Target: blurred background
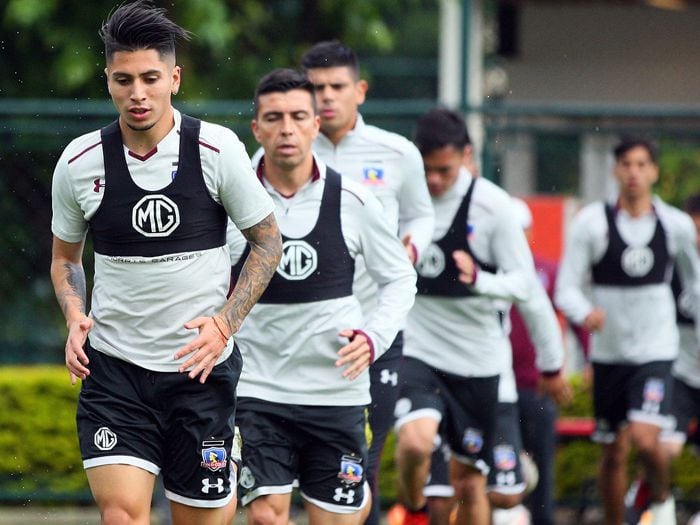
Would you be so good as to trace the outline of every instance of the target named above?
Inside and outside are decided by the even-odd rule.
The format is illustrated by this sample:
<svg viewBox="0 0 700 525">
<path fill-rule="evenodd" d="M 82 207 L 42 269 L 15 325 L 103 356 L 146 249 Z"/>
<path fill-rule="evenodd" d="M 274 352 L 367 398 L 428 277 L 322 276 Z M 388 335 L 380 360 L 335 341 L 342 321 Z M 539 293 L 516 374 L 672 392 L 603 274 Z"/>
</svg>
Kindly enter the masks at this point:
<svg viewBox="0 0 700 525">
<path fill-rule="evenodd" d="M 184 80 L 174 105 L 186 113 L 228 126 L 239 134 L 251 154 L 256 148 L 249 130 L 252 93 L 259 78 L 274 67 L 296 67 L 305 48 L 320 40 L 337 38 L 357 50 L 370 90 L 362 112 L 368 122 L 410 137 L 417 117 L 430 106 L 442 104 L 465 112 L 477 148 L 480 173 L 530 203 L 535 219 L 533 251 L 557 260 L 568 220 L 581 204 L 605 196 L 613 189 L 611 148 L 622 134 L 638 134 L 659 141 L 661 178 L 656 190 L 674 205 L 700 189 L 700 44 L 700 0 L 185 0 L 155 1 L 194 36 L 178 53 Z M 28 504 L 34 501 L 89 502 L 74 435 L 74 400 L 77 395 L 63 370 L 64 321 L 55 300 L 49 278 L 52 169 L 61 151 L 73 137 L 107 124 L 116 117 L 105 87 L 103 49 L 96 31 L 115 4 L 109 1 L 57 0 L 0 0 L 0 333 L 0 502 Z M 696 497 L 700 480 L 687 481 L 689 498 Z M 587 415 L 585 398 L 577 415 Z M 586 495 L 579 482 L 574 495 Z"/>
</svg>

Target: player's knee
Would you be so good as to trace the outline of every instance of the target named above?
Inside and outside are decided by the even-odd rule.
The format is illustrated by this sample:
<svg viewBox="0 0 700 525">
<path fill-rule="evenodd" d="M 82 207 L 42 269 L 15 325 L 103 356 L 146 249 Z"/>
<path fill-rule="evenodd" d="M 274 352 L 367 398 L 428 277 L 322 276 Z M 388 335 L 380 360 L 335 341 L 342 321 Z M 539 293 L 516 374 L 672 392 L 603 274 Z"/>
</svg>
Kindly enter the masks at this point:
<svg viewBox="0 0 700 525">
<path fill-rule="evenodd" d="M 276 508 L 272 505 L 263 501 L 256 500 L 246 508 L 247 516 L 247 521 L 248 525 L 279 525 L 283 523 L 286 525 L 286 516 L 283 516 L 282 510 Z"/>
<path fill-rule="evenodd" d="M 422 433 L 413 430 L 409 428 L 404 430 L 403 427 L 399 434 L 397 453 L 400 457 L 407 461 L 418 462 L 427 458 L 432 454 L 434 447 L 433 438 Z"/>
<path fill-rule="evenodd" d="M 115 504 L 113 505 L 109 505 L 101 510 L 101 518 L 102 525 L 130 525 L 134 523 L 147 523 L 146 516 L 141 516 L 139 512 L 135 509 L 130 509 L 127 507 Z"/>
<path fill-rule="evenodd" d="M 486 497 L 486 480 L 481 474 L 471 474 L 461 477 L 453 478 L 452 482 L 455 490 L 455 495 L 458 501 L 462 504 L 470 506 Z"/>
<path fill-rule="evenodd" d="M 514 494 L 506 494 L 493 491 L 488 493 L 488 497 L 491 504 L 494 508 L 508 509 L 512 508 L 518 505 L 523 502 L 524 497 L 524 493 Z"/>
</svg>

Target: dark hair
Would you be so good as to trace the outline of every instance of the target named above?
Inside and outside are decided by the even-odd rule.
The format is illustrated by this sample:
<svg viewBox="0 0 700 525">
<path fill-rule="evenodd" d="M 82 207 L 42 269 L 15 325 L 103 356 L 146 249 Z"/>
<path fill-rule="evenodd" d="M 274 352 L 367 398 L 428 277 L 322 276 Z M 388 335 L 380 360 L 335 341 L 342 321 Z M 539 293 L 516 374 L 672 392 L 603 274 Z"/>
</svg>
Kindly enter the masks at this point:
<svg viewBox="0 0 700 525">
<path fill-rule="evenodd" d="M 418 119 L 414 134 L 414 141 L 421 154 L 424 155 L 447 146 L 452 146 L 456 149 L 461 150 L 472 143 L 463 116 L 458 112 L 444 108 L 436 107 L 427 111 Z"/>
<path fill-rule="evenodd" d="M 639 147 L 646 149 L 650 157 L 651 161 L 655 164 L 657 163 L 657 149 L 655 144 L 651 140 L 639 137 L 624 137 L 613 150 L 614 156 L 616 161 L 620 160 L 622 156 L 632 149 Z"/>
<path fill-rule="evenodd" d="M 259 102 L 259 98 L 261 95 L 280 92 L 285 93 L 292 90 L 303 90 L 309 93 L 311 99 L 314 115 L 317 111 L 314 86 L 306 75 L 296 70 L 285 68 L 279 68 L 265 75 L 259 82 L 256 88 L 254 98 L 254 112 L 257 117 Z"/>
<path fill-rule="evenodd" d="M 696 214 L 700 214 L 700 193 L 698 193 L 688 196 L 684 202 L 683 208 L 686 213 L 694 215 Z"/>
<path fill-rule="evenodd" d="M 161 57 L 165 55 L 175 55 L 175 45 L 177 40 L 186 40 L 190 39 L 190 33 L 167 18 L 165 9 L 154 7 L 150 1 L 138 0 L 134 2 L 121 4 L 111 12 L 107 20 L 100 29 L 99 34 L 105 45 L 105 58 L 108 63 L 115 52 L 153 49 L 157 51 Z"/>
<path fill-rule="evenodd" d="M 354 51 L 337 40 L 330 40 L 317 43 L 307 50 L 302 57 L 301 63 L 304 70 L 316 68 L 345 67 L 349 67 L 352 71 L 356 79 L 359 75 L 359 61 L 357 55 Z"/>
</svg>

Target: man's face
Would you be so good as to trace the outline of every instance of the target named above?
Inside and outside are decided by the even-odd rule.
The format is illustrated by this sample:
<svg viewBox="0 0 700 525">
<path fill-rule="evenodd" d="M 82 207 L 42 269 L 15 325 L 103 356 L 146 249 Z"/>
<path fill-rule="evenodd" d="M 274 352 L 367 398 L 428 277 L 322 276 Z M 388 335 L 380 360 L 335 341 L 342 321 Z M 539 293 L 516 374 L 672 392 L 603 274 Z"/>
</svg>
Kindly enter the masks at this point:
<svg viewBox="0 0 700 525">
<path fill-rule="evenodd" d="M 356 79 L 351 68 L 346 66 L 325 68 L 314 68 L 307 70 L 307 75 L 315 87 L 317 104 L 321 121 L 321 130 L 332 142 L 336 143 L 349 131 L 354 127 L 356 119 L 358 106 L 364 102 L 367 89 L 366 81 Z"/>
<path fill-rule="evenodd" d="M 311 153 L 311 146 L 319 131 L 319 118 L 314 112 L 312 97 L 309 92 L 301 89 L 296 89 L 286 92 L 276 92 L 260 95 L 258 98 L 256 118 L 251 123 L 253 132 L 256 139 L 262 146 L 265 152 L 265 162 L 270 163 L 286 171 L 299 166 Z"/>
<path fill-rule="evenodd" d="M 167 132 L 172 125 L 171 114 L 171 97 L 173 92 L 177 92 L 180 84 L 180 68 L 175 65 L 175 57 L 166 55 L 162 57 L 155 49 L 115 52 L 105 69 L 109 93 L 119 113 L 121 124 L 134 131 L 145 131 L 162 128 Z"/>
<path fill-rule="evenodd" d="M 428 189 L 432 197 L 439 197 L 446 193 L 454 184 L 465 161 L 466 149 L 459 149 L 449 145 L 422 155 Z"/>
<path fill-rule="evenodd" d="M 616 161 L 614 172 L 615 176 L 618 180 L 620 188 L 620 194 L 627 198 L 637 198 L 647 196 L 651 194 L 651 188 L 658 178 L 658 167 L 653 161 L 647 149 L 641 146 L 637 146 L 627 151 Z"/>
</svg>

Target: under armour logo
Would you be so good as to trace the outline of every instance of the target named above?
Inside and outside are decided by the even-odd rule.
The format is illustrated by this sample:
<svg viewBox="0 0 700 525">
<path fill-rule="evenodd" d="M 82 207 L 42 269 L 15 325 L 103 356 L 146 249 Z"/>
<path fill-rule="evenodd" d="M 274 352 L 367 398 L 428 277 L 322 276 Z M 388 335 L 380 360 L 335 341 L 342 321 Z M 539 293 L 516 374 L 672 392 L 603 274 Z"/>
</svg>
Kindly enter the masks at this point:
<svg viewBox="0 0 700 525">
<path fill-rule="evenodd" d="M 333 498 L 334 501 L 339 502 L 342 500 L 345 500 L 345 504 L 351 505 L 354 502 L 355 490 L 349 490 L 345 491 L 341 488 L 336 488 Z"/>
<path fill-rule="evenodd" d="M 94 185 L 94 189 L 92 190 L 96 193 L 99 193 L 101 188 L 107 187 L 106 186 L 106 184 L 101 182 L 102 181 L 98 178 L 97 178 L 93 180 Z"/>
<path fill-rule="evenodd" d="M 224 490 L 224 478 L 217 478 L 216 483 L 211 483 L 209 479 L 205 478 L 206 479 L 202 479 L 202 484 L 203 486 L 201 490 L 204 494 L 209 494 L 210 489 L 215 488 L 217 491 L 217 493 L 222 493 Z"/>
<path fill-rule="evenodd" d="M 388 369 L 382 369 L 380 373 L 380 383 L 385 384 L 391 383 L 393 387 L 398 385 L 398 375 L 396 371 L 392 372 Z"/>
</svg>

